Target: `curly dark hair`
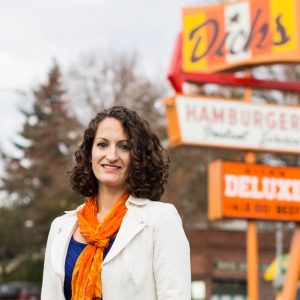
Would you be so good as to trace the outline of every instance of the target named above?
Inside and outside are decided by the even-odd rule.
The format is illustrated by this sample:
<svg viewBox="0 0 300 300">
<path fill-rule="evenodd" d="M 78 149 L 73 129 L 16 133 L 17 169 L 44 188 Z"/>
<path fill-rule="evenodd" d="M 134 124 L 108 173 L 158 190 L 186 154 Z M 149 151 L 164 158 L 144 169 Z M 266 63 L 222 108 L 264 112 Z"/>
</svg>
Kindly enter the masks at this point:
<svg viewBox="0 0 300 300">
<path fill-rule="evenodd" d="M 75 154 L 75 159 L 76 163 L 70 174 L 70 181 L 73 189 L 86 197 L 92 196 L 98 194 L 98 182 L 93 172 L 91 164 L 91 155 L 93 143 L 99 123 L 107 118 L 114 118 L 120 121 L 124 130 L 128 137 L 128 144 L 130 148 L 130 157 L 131 157 L 128 175 L 126 181 L 126 188 L 129 193 L 135 197 L 142 198 L 147 198 L 154 201 L 159 201 L 164 191 L 164 185 L 166 184 L 169 173 L 169 158 L 158 137 L 151 129 L 148 122 L 140 117 L 135 111 L 122 106 L 115 106 L 99 113 L 92 119 L 84 133 L 83 141 Z"/>
</svg>

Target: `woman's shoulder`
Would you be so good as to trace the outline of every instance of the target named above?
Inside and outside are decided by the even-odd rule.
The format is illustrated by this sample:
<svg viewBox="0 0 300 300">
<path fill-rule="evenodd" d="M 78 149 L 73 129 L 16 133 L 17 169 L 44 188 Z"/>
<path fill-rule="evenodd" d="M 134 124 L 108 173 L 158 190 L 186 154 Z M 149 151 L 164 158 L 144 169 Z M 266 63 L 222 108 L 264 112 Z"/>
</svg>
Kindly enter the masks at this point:
<svg viewBox="0 0 300 300">
<path fill-rule="evenodd" d="M 175 206 L 171 203 L 166 202 L 150 201 L 148 205 L 147 205 L 149 210 L 155 217 L 158 221 L 162 219 L 162 218 L 166 220 L 166 219 L 170 219 L 174 218 L 179 219 L 181 220 L 178 212 Z"/>
<path fill-rule="evenodd" d="M 160 221 L 167 220 L 175 219 L 181 223 L 181 219 L 176 208 L 173 204 L 165 202 L 156 201 L 152 201 L 148 199 L 132 198 L 134 197 L 132 197 L 129 202 L 132 206 L 137 207 L 140 213 L 144 215 L 149 221 L 149 222 L 153 224 L 160 223 Z"/>
<path fill-rule="evenodd" d="M 127 207 L 133 206 L 141 208 L 141 209 L 155 211 L 155 212 L 164 211 L 177 212 L 177 211 L 174 205 L 170 203 L 166 202 L 157 201 L 153 201 L 149 199 L 133 197 L 134 196 L 130 196 L 127 202 L 128 203 Z"/>
<path fill-rule="evenodd" d="M 81 209 L 84 204 L 82 204 L 73 210 L 65 211 L 64 214 L 61 215 L 55 218 L 52 222 L 51 227 L 55 227 L 61 225 L 61 223 L 67 222 L 69 220 L 76 216 L 78 211 Z"/>
<path fill-rule="evenodd" d="M 161 211 L 165 213 L 173 213 L 177 212 L 177 210 L 175 206 L 171 203 L 166 202 L 154 201 L 149 201 L 148 205 L 147 205 L 149 209 L 160 212 Z"/>
</svg>

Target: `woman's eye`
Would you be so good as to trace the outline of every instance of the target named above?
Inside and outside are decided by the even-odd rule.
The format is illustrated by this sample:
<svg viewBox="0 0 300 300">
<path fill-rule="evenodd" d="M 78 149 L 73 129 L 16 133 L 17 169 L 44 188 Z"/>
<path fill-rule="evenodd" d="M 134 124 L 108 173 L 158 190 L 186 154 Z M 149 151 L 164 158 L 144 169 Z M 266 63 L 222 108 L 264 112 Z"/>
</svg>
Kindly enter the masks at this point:
<svg viewBox="0 0 300 300">
<path fill-rule="evenodd" d="M 103 142 L 99 143 L 96 145 L 100 148 L 104 148 L 108 146 L 107 145 L 106 143 L 101 143 Z"/>
<path fill-rule="evenodd" d="M 128 145 L 126 144 L 121 144 L 120 147 L 122 150 L 126 150 L 126 151 L 130 149 Z"/>
</svg>

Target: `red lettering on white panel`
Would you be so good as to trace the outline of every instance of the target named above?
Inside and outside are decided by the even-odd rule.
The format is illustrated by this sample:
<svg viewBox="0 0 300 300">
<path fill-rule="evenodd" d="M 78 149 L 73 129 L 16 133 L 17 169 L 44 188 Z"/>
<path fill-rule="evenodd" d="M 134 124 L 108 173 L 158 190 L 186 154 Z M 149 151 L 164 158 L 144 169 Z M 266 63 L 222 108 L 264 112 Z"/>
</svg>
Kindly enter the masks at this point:
<svg viewBox="0 0 300 300">
<path fill-rule="evenodd" d="M 299 121 L 298 116 L 293 114 L 292 116 L 291 114 L 291 129 L 295 130 L 299 130 Z"/>
<path fill-rule="evenodd" d="M 228 120 L 230 125 L 236 125 L 237 121 L 237 111 L 234 109 L 229 109 L 228 114 Z"/>
<path fill-rule="evenodd" d="M 279 126 L 281 130 L 286 130 L 286 114 L 284 113 L 280 113 L 279 116 Z"/>
<path fill-rule="evenodd" d="M 196 121 L 197 119 L 197 112 L 196 105 L 187 104 L 186 107 L 186 120 L 189 121 Z"/>
<path fill-rule="evenodd" d="M 241 122 L 243 126 L 247 127 L 251 125 L 251 116 L 249 112 L 244 110 L 242 110 L 241 113 Z"/>
<path fill-rule="evenodd" d="M 224 112 L 223 108 L 218 108 L 214 107 L 212 110 L 212 121 L 217 122 L 215 121 L 224 122 Z"/>
<path fill-rule="evenodd" d="M 274 129 L 276 125 L 275 119 L 274 112 L 272 112 L 268 113 L 265 117 L 266 123 L 268 129 Z"/>
<path fill-rule="evenodd" d="M 253 125 L 257 127 L 262 127 L 262 116 L 261 112 L 257 111 L 254 111 L 253 116 L 253 123 L 254 123 Z"/>
<path fill-rule="evenodd" d="M 205 122 L 209 121 L 209 117 L 207 109 L 207 107 L 201 107 L 199 114 L 199 121 L 207 121 Z"/>
</svg>

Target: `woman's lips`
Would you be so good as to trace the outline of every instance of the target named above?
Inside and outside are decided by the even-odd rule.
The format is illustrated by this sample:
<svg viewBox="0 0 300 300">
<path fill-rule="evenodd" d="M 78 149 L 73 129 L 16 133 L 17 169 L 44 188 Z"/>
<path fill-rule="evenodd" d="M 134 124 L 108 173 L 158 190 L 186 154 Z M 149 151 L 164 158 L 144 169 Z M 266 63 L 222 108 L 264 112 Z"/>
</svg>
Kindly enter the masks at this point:
<svg viewBox="0 0 300 300">
<path fill-rule="evenodd" d="M 102 167 L 107 171 L 112 171 L 110 172 L 115 171 L 116 171 L 120 169 L 121 169 L 121 167 L 113 165 L 103 164 L 102 163 Z"/>
</svg>

